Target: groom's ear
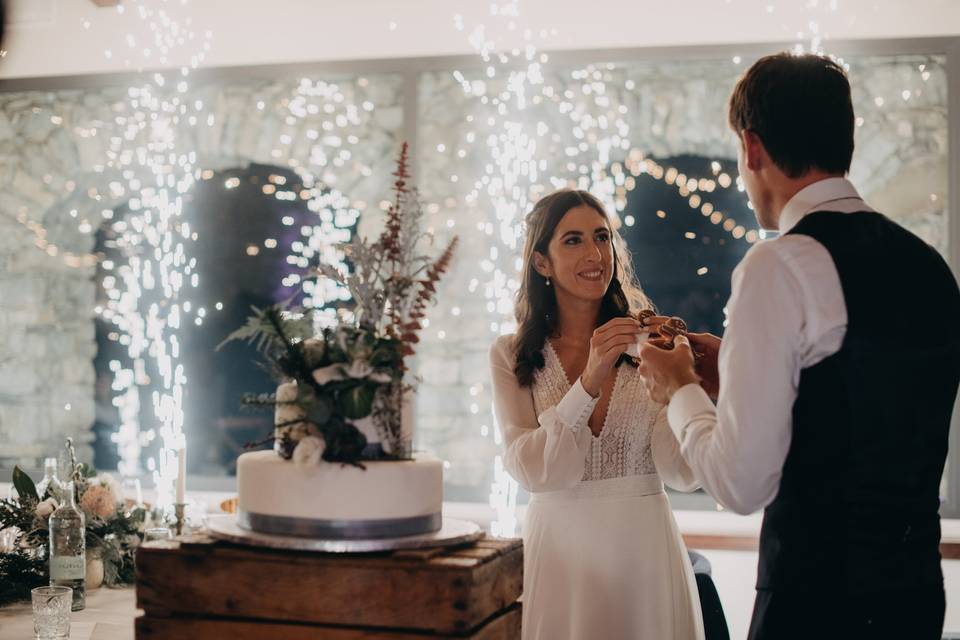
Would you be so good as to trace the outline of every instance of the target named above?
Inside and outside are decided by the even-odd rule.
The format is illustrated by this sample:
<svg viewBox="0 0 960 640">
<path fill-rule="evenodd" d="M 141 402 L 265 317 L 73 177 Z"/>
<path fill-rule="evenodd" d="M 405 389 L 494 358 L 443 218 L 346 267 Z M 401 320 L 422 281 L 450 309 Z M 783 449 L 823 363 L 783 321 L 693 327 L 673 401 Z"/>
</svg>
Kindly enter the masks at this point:
<svg viewBox="0 0 960 640">
<path fill-rule="evenodd" d="M 744 159 L 746 167 L 754 172 L 758 171 L 765 166 L 768 155 L 761 139 L 755 132 L 745 129 L 741 131 L 741 144 L 743 145 Z"/>
</svg>

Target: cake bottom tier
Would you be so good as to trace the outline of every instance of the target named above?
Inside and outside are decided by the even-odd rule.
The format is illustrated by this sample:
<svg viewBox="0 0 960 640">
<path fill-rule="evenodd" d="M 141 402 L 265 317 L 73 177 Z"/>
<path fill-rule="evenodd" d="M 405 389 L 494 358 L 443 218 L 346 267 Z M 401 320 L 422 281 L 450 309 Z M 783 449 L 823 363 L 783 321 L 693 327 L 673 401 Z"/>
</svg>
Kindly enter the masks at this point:
<svg viewBox="0 0 960 640">
<path fill-rule="evenodd" d="M 238 458 L 238 524 L 247 529 L 263 533 L 333 539 L 362 539 L 416 535 L 438 531 L 442 525 L 442 462 L 430 456 L 418 455 L 411 460 L 363 462 L 365 468 L 329 463 L 301 467 L 268 451 L 244 453 Z"/>
</svg>

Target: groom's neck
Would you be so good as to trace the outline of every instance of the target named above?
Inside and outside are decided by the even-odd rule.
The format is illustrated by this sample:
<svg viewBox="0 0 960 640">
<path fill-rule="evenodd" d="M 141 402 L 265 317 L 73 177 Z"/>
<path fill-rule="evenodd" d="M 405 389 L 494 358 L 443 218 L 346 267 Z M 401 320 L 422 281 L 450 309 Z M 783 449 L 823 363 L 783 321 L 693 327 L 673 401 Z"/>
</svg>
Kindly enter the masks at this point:
<svg viewBox="0 0 960 640">
<path fill-rule="evenodd" d="M 844 177 L 844 174 L 832 173 L 816 169 L 811 170 L 795 179 L 780 173 L 771 185 L 770 199 L 771 209 L 775 213 L 774 229 L 778 229 L 783 210 L 789 201 L 800 191 L 810 185 L 829 178 Z"/>
</svg>

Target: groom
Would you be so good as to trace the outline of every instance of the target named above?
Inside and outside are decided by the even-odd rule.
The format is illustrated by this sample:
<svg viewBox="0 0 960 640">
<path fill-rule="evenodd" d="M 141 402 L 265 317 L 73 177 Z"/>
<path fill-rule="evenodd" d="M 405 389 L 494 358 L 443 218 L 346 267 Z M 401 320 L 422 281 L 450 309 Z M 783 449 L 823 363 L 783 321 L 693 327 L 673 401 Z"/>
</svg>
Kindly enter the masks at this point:
<svg viewBox="0 0 960 640">
<path fill-rule="evenodd" d="M 681 338 L 672 352 L 648 343 L 641 352 L 641 372 L 652 398 L 669 405 L 668 420 L 698 481 L 724 506 L 743 515 L 764 507 L 756 598 L 749 638 L 756 640 L 847 638 L 940 639 L 945 601 L 940 560 L 939 485 L 945 462 L 951 418 L 960 379 L 960 293 L 949 267 L 931 246 L 869 207 L 846 178 L 854 147 L 854 119 L 849 82 L 843 69 L 827 57 L 778 54 L 758 60 L 737 84 L 730 101 L 729 122 L 739 139 L 739 172 L 762 228 L 780 232 L 780 238 L 755 245 L 734 272 L 725 338 L 693 333 L 689 340 L 704 356 L 695 368 L 689 342 Z"/>
</svg>

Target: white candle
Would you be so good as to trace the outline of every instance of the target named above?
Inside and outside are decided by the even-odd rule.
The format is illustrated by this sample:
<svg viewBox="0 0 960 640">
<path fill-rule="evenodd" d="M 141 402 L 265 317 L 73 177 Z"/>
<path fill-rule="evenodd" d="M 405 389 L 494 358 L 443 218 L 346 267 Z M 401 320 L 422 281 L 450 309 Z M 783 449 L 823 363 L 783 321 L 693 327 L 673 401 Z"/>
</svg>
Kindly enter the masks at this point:
<svg viewBox="0 0 960 640">
<path fill-rule="evenodd" d="M 186 451 L 185 447 L 180 447 L 178 454 L 178 473 L 176 491 L 176 503 L 181 504 L 185 503 L 185 487 L 186 467 L 185 463 L 186 459 Z"/>
</svg>

